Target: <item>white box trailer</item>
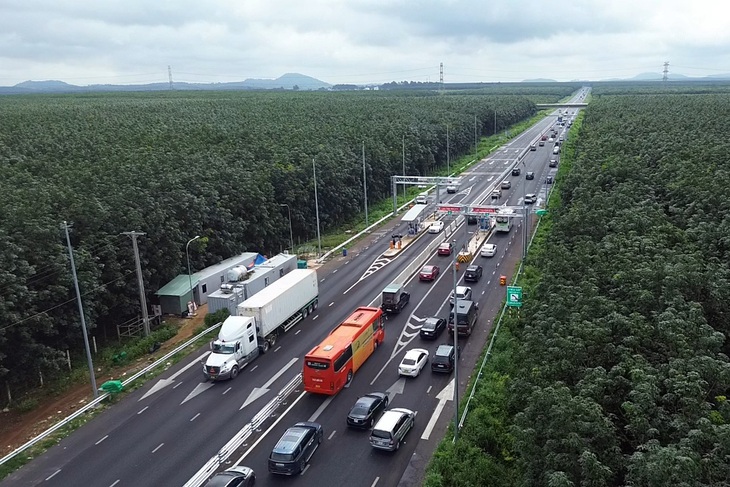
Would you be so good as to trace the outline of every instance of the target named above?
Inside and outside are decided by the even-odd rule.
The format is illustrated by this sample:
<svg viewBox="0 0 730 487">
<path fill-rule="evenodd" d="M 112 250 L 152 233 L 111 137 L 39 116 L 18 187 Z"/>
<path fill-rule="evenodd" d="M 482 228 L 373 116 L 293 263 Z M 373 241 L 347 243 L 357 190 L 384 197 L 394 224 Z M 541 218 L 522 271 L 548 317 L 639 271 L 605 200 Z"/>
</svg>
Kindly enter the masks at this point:
<svg viewBox="0 0 730 487">
<path fill-rule="evenodd" d="M 259 345 L 262 352 L 266 352 L 275 342 L 278 335 L 288 330 L 306 317 L 318 307 L 318 283 L 316 271 L 308 269 L 295 269 L 290 272 L 237 306 L 237 312 L 238 316 L 253 317 L 256 322 Z"/>
</svg>

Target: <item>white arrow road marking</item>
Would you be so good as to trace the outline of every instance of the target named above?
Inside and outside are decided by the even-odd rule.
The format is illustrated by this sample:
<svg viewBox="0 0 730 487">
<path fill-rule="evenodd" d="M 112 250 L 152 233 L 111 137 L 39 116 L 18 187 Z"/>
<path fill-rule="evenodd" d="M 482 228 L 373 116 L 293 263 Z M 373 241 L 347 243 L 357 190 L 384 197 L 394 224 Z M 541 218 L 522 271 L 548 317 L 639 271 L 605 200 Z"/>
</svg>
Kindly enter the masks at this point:
<svg viewBox="0 0 730 487">
<path fill-rule="evenodd" d="M 393 403 L 392 402 L 394 398 L 397 394 L 403 394 L 406 382 L 406 377 L 400 377 L 394 384 L 389 387 L 386 391 L 388 398 L 389 403 Z"/>
<path fill-rule="evenodd" d="M 212 382 L 208 382 L 206 383 L 202 383 L 198 384 L 194 390 L 180 403 L 181 405 L 198 395 L 204 392 L 210 388 L 215 384 Z"/>
<path fill-rule="evenodd" d="M 453 378 L 449 383 L 436 397 L 439 401 L 421 437 L 422 440 L 428 440 L 432 431 L 435 426 L 437 421 L 447 402 L 453 400 L 455 389 L 455 383 Z"/>
<path fill-rule="evenodd" d="M 195 365 L 200 364 L 201 360 L 211 353 L 208 350 L 199 357 L 174 374 L 170 377 L 166 379 L 161 379 L 146 393 L 138 400 L 138 402 L 159 391 L 163 389 L 173 383 L 176 378 L 188 369 Z"/>
<path fill-rule="evenodd" d="M 264 395 L 269 391 L 269 387 L 284 373 L 293 365 L 299 360 L 295 357 L 273 376 L 260 388 L 254 388 L 246 400 L 243 404 L 239 409 L 240 410 Z"/>
</svg>

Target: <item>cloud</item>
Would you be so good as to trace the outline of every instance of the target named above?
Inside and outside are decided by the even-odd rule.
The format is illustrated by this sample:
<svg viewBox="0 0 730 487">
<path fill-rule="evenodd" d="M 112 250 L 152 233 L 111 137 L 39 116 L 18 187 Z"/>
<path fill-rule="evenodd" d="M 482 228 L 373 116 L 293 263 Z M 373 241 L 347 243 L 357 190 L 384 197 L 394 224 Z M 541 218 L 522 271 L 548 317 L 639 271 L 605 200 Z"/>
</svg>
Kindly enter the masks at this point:
<svg viewBox="0 0 730 487">
<path fill-rule="evenodd" d="M 299 72 L 334 83 L 351 83 L 439 79 L 439 64 L 443 62 L 447 81 L 514 81 L 537 77 L 563 80 L 626 77 L 645 71 L 661 72 L 662 62 L 694 68 L 694 74 L 710 74 L 730 71 L 728 45 L 730 38 L 730 25 L 712 0 L 679 1 L 633 0 L 552 2 L 543 0 L 494 0 L 484 3 L 473 0 L 313 0 L 306 2 L 287 0 L 220 0 L 213 2 L 186 0 L 120 0 L 59 2 L 48 0 L 4 0 L 0 8 L 0 84 L 9 85 L 28 79 L 61 79 L 78 84 L 167 81 L 167 65 L 172 65 L 175 79 L 193 81 L 229 81 L 255 77 L 276 77 L 287 72 Z"/>
</svg>

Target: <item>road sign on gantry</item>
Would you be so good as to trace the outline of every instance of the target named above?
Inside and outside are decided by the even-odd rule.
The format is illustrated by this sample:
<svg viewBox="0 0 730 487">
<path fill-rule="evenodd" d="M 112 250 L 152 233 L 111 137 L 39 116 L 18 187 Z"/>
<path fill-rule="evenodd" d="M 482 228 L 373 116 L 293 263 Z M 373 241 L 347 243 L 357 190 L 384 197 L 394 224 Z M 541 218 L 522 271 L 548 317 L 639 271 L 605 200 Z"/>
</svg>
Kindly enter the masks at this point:
<svg viewBox="0 0 730 487">
<path fill-rule="evenodd" d="M 440 213 L 446 213 L 451 214 L 456 213 L 460 213 L 463 211 L 464 207 L 463 205 L 438 205 L 436 210 Z"/>
<path fill-rule="evenodd" d="M 522 302 L 522 287 L 508 286 L 507 289 L 507 306 L 514 307 L 521 307 L 523 303 Z"/>
</svg>

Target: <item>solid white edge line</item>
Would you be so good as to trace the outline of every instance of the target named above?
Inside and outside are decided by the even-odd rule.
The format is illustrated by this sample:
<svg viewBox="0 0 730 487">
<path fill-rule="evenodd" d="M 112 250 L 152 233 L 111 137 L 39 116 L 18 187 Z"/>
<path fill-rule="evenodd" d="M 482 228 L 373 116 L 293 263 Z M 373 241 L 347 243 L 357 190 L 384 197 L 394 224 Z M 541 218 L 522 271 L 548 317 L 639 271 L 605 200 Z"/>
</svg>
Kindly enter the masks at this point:
<svg viewBox="0 0 730 487">
<path fill-rule="evenodd" d="M 290 411 L 301 399 L 301 398 L 307 393 L 303 391 L 297 399 L 292 402 L 292 403 L 282 415 L 277 418 L 274 422 L 261 436 L 257 441 L 253 443 L 249 449 L 240 457 L 238 461 L 233 464 L 234 467 L 239 466 L 241 462 L 245 459 L 266 436 Z"/>
</svg>

